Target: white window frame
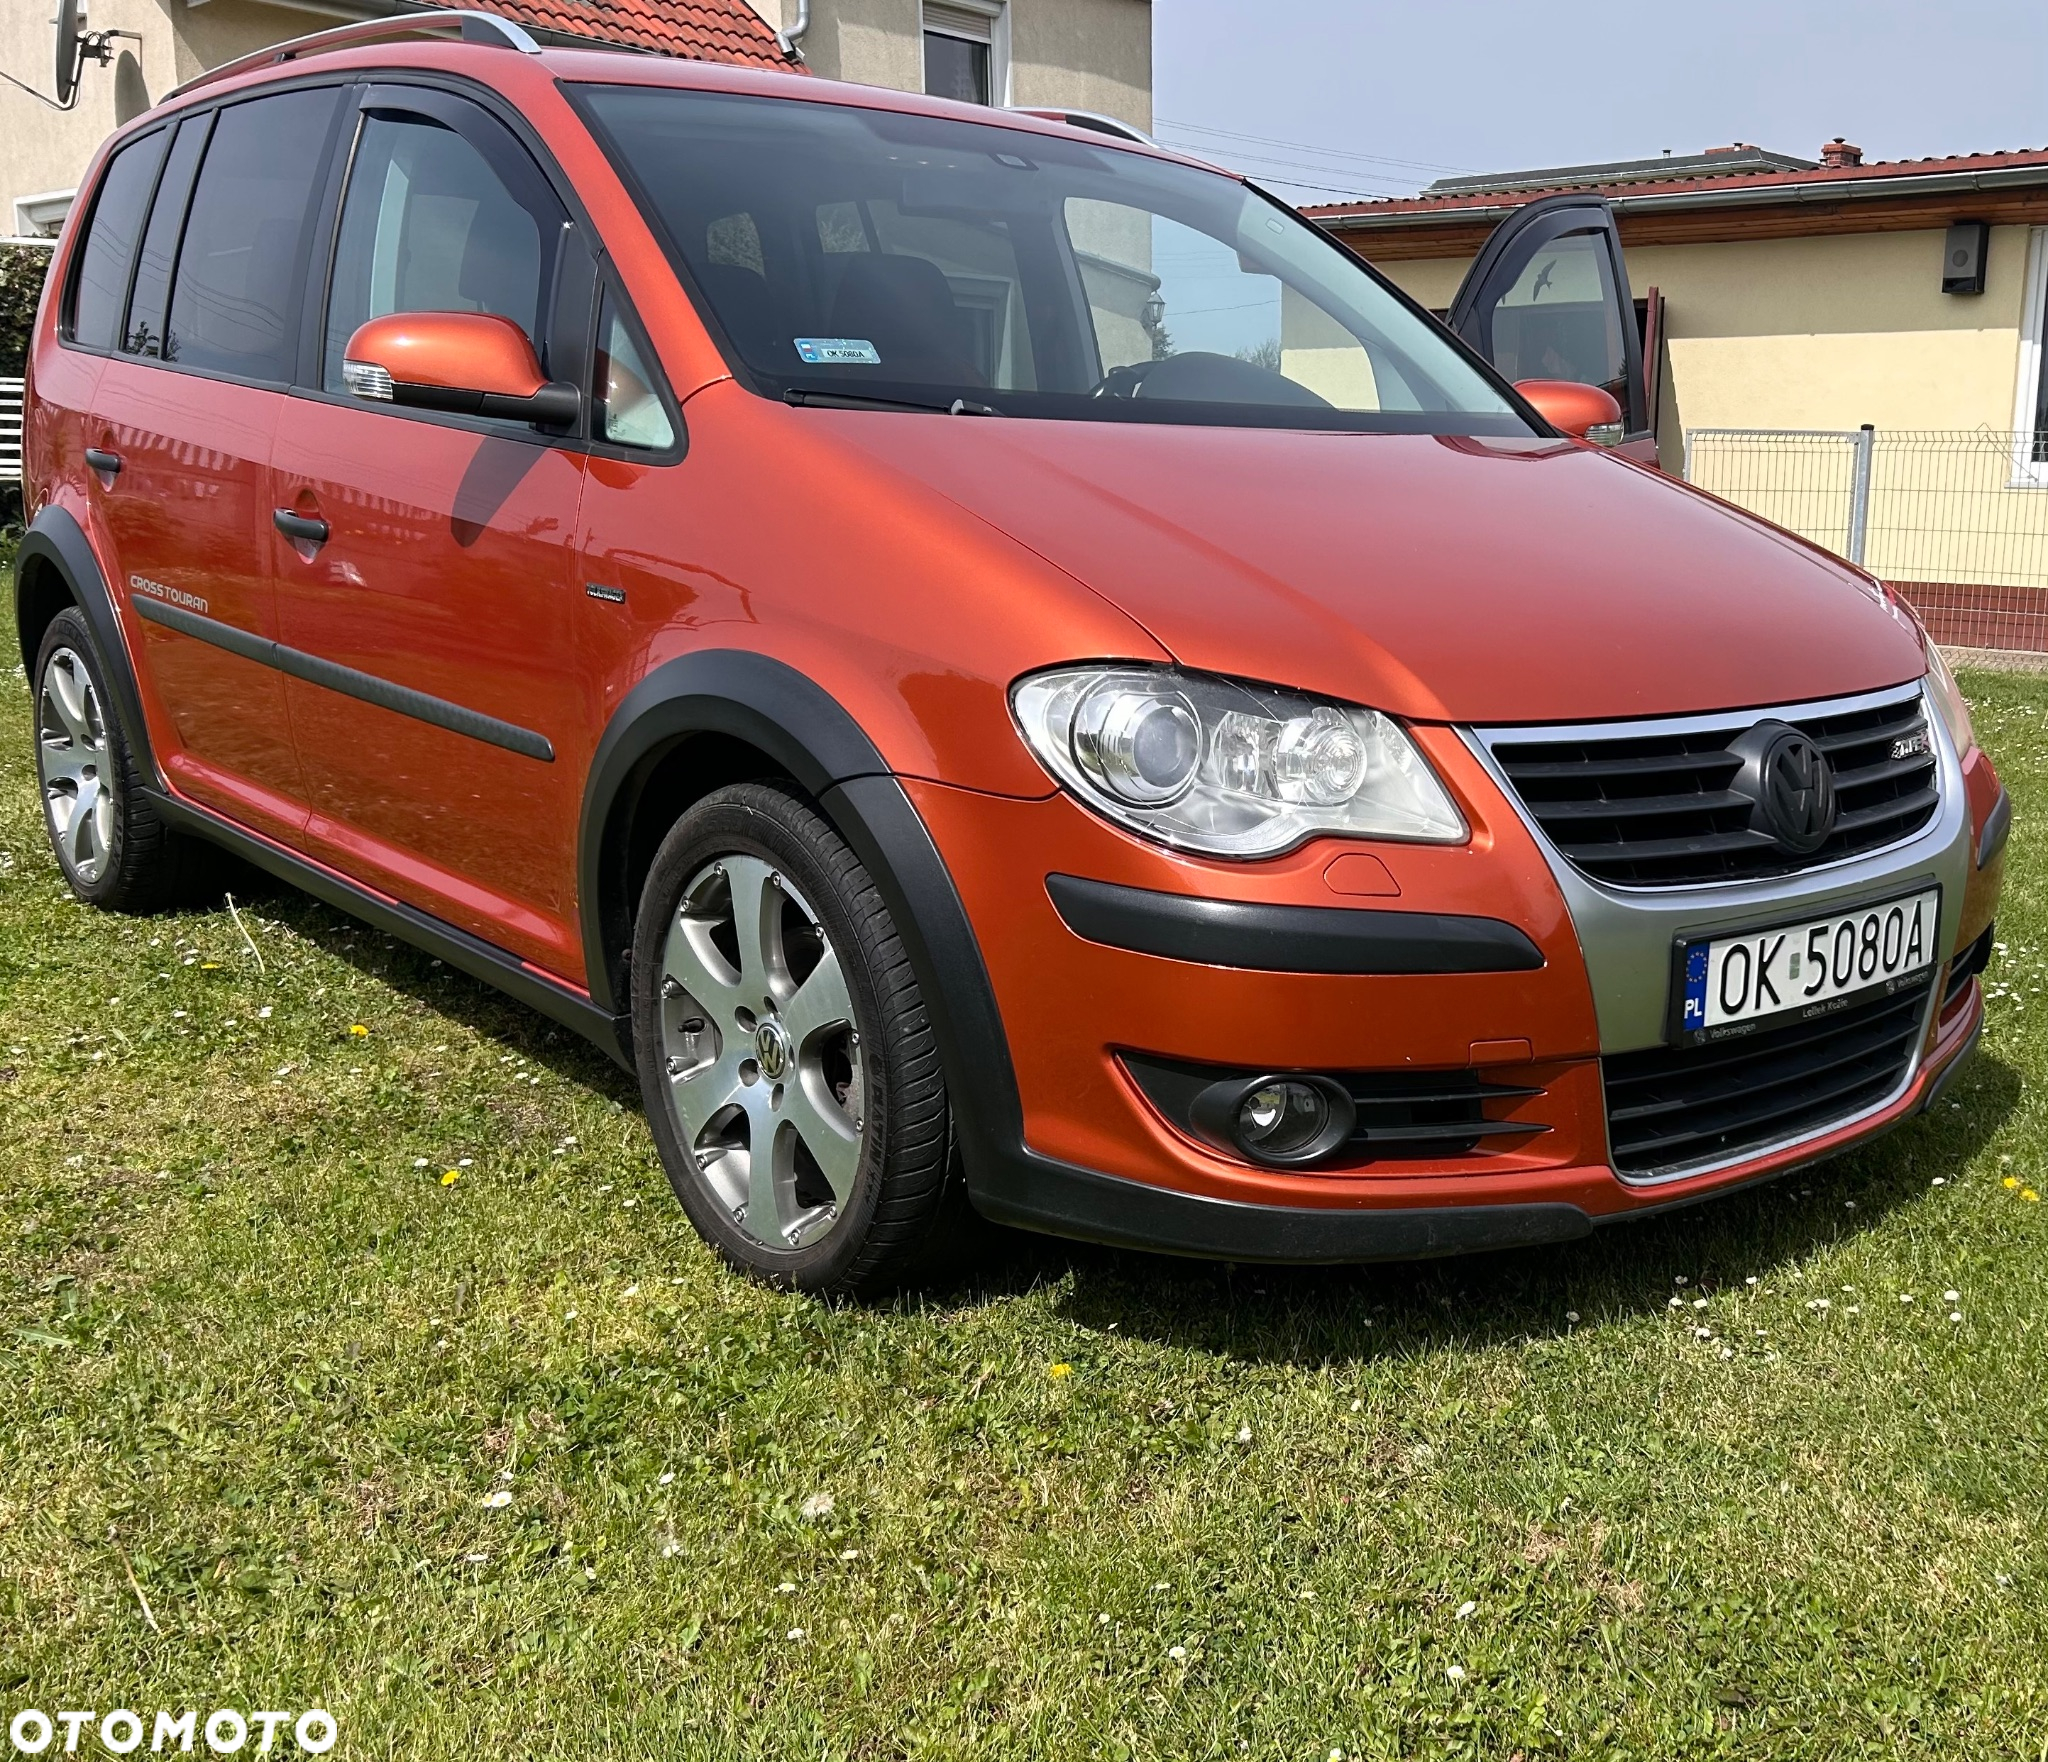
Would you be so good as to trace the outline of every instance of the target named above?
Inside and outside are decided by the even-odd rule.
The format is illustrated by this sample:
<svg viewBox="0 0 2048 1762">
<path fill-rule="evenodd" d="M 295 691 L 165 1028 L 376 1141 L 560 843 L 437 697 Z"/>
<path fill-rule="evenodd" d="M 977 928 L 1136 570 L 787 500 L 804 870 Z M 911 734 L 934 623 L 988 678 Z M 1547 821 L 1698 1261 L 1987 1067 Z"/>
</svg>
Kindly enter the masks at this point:
<svg viewBox="0 0 2048 1762">
<path fill-rule="evenodd" d="M 2048 225 L 2029 228 L 2024 301 L 2021 312 L 2013 425 L 2013 454 L 2010 487 L 2048 489 L 2048 462 L 2032 459 L 2033 437 L 2037 424 L 2048 420 L 2048 410 L 2041 407 L 2043 351 L 2048 345 Z"/>
<path fill-rule="evenodd" d="M 990 51 L 990 103 L 997 108 L 1011 105 L 1010 16 L 1006 0 L 920 0 L 920 89 L 928 84 L 923 58 L 924 37 L 928 33 L 984 44 Z"/>
<path fill-rule="evenodd" d="M 13 204 L 13 230 L 16 237 L 55 238 L 60 231 L 78 192 L 74 189 L 49 191 L 16 197 Z"/>
</svg>

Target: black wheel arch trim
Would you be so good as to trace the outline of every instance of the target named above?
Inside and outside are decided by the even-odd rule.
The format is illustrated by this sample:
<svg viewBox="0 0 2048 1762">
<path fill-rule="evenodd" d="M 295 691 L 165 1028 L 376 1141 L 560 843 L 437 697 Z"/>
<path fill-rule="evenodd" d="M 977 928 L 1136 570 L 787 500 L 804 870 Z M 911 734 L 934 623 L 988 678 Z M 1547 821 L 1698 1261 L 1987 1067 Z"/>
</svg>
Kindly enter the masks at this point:
<svg viewBox="0 0 2048 1762">
<path fill-rule="evenodd" d="M 63 581 L 90 628 L 129 744 L 145 777 L 159 778 L 128 648 L 109 587 L 88 538 L 72 513 L 59 506 L 47 506 L 32 520 L 19 545 L 14 565 L 17 633 L 24 669 L 32 677 L 37 657 L 32 648 L 26 616 L 31 607 L 24 587 L 34 573 L 49 568 Z"/>
<path fill-rule="evenodd" d="M 970 1190 L 978 1194 L 983 1172 L 1022 1153 L 1022 1112 L 1006 1037 L 979 945 L 944 860 L 900 781 L 851 714 L 817 683 L 784 662 L 747 650 L 703 650 L 669 661 L 638 682 L 613 715 L 593 757 L 583 801 L 578 856 L 586 966 L 596 1007 L 630 1019 L 629 977 L 624 969 L 635 905 L 626 888 L 635 800 L 657 764 L 682 742 L 699 735 L 723 735 L 762 751 L 812 797 L 853 849 L 883 895 L 918 979 L 941 1051 Z"/>
<path fill-rule="evenodd" d="M 1046 877 L 1047 892 L 1066 927 L 1088 941 L 1136 953 L 1199 964 L 1260 971 L 1326 975 L 1435 975 L 1534 971 L 1546 965 L 1540 949 L 1522 930 L 1503 921 L 1481 917 L 1366 908 L 1258 904 L 1152 891 L 1056 873 Z"/>
</svg>

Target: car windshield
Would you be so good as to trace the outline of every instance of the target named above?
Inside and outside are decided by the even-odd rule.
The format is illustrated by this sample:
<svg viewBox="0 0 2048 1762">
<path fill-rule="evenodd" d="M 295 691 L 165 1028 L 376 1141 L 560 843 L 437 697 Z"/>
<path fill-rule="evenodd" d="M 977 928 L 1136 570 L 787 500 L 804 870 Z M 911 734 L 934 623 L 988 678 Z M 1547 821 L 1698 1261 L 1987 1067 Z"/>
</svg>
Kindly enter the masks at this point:
<svg viewBox="0 0 2048 1762">
<path fill-rule="evenodd" d="M 1132 151 L 1007 127 L 841 104 L 609 84 L 575 89 L 586 115 L 647 210 L 746 380 L 767 396 L 1047 417 L 1519 436 L 1532 431 L 1487 374 L 1347 252 L 1289 210 L 1232 178 Z"/>
</svg>

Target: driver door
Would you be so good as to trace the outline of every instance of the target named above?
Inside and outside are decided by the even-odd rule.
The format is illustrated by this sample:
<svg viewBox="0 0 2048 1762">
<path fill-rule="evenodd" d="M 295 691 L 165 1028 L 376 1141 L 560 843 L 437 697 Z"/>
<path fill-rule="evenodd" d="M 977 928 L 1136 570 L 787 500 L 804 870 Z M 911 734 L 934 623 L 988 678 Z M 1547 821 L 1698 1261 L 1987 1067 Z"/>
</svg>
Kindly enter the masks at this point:
<svg viewBox="0 0 2048 1762">
<path fill-rule="evenodd" d="M 1647 465 L 1659 464 L 1644 365 L 1644 348 L 1611 205 L 1596 196 L 1566 195 L 1528 203 L 1495 228 L 1465 278 L 1449 310 L 1446 324 L 1509 380 L 1560 379 L 1600 386 L 1622 407 L 1625 433 L 1616 449 Z"/>
</svg>

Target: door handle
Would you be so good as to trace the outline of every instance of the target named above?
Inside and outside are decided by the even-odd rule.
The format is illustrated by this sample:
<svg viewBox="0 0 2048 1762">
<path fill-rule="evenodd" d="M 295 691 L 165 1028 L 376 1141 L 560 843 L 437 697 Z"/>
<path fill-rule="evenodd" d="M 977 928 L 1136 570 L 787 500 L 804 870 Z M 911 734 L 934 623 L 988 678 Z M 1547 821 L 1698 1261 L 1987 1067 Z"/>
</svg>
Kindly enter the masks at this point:
<svg viewBox="0 0 2048 1762">
<path fill-rule="evenodd" d="M 278 508 L 273 510 L 273 523 L 281 533 L 295 541 L 311 544 L 316 547 L 324 544 L 330 536 L 330 524 L 319 517 L 300 515 L 287 508 Z"/>
<path fill-rule="evenodd" d="M 84 458 L 89 467 L 96 471 L 109 476 L 117 475 L 122 469 L 123 461 L 117 453 L 91 447 L 84 449 Z"/>
</svg>

